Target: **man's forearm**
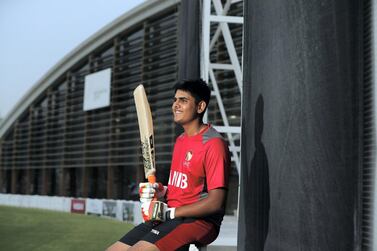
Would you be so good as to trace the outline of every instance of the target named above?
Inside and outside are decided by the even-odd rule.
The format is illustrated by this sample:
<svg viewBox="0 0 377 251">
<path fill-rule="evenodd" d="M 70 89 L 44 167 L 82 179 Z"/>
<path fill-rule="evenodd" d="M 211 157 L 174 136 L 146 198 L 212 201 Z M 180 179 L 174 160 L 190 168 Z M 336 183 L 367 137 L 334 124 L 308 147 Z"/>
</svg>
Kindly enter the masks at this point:
<svg viewBox="0 0 377 251">
<path fill-rule="evenodd" d="M 226 195 L 227 191 L 224 189 L 214 189 L 209 191 L 208 197 L 201 200 L 192 204 L 176 208 L 175 213 L 175 217 L 204 217 L 212 214 L 218 212 L 224 208 L 226 199 Z"/>
</svg>

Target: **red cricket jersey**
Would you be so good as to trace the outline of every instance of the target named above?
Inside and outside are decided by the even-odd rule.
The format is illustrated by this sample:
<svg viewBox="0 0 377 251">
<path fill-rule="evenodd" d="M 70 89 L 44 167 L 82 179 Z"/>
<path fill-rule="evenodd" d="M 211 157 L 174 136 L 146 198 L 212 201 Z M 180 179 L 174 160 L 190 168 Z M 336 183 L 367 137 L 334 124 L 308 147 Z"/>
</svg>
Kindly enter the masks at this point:
<svg viewBox="0 0 377 251">
<path fill-rule="evenodd" d="M 167 197 L 167 202 L 169 207 L 178 207 L 196 202 L 207 195 L 207 191 L 217 188 L 227 188 L 230 162 L 230 157 L 227 144 L 219 133 L 210 126 L 197 135 L 189 137 L 184 133 L 177 138 L 173 153 L 169 179 Z"/>
</svg>

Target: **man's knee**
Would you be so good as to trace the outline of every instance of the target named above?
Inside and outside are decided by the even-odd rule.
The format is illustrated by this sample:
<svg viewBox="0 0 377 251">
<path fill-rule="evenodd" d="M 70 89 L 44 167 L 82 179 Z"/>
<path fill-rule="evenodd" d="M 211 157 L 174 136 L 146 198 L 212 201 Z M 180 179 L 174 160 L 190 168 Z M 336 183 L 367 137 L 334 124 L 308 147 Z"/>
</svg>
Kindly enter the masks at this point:
<svg viewBox="0 0 377 251">
<path fill-rule="evenodd" d="M 129 249 L 130 247 L 130 246 L 119 241 L 116 242 L 107 248 L 106 251 L 125 251 Z"/>
<path fill-rule="evenodd" d="M 159 248 L 155 245 L 146 241 L 139 241 L 128 250 L 131 251 L 159 251 Z"/>
</svg>

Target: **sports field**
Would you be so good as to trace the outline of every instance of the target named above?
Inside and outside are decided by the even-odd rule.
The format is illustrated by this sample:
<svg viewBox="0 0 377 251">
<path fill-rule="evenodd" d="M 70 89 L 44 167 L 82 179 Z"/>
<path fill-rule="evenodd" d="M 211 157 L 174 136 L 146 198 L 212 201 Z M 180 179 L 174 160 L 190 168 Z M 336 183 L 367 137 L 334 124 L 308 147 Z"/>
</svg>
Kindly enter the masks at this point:
<svg viewBox="0 0 377 251">
<path fill-rule="evenodd" d="M 132 228 L 131 224 L 124 223 L 119 221 L 92 216 L 74 214 L 44 210 L 0 206 L 0 250 L 8 250 L 19 251 L 26 250 L 30 251 L 34 250 L 43 251 L 64 251 L 87 250 L 92 251 L 103 250 L 109 245 L 120 238 L 125 233 Z"/>
</svg>

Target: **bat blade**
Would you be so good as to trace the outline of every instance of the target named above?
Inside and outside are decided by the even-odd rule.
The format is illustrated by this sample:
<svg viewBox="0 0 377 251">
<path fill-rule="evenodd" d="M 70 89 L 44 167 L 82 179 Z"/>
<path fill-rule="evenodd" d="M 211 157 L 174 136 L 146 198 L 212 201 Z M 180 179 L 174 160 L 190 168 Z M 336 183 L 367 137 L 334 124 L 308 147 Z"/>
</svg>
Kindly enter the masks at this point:
<svg viewBox="0 0 377 251">
<path fill-rule="evenodd" d="M 140 85 L 136 87 L 133 93 L 137 113 L 140 135 L 142 151 L 143 161 L 145 176 L 148 181 L 152 183 L 156 182 L 155 174 L 156 170 L 155 163 L 155 149 L 154 142 L 153 123 L 152 116 L 148 100 L 145 91 L 144 87 L 141 83 Z"/>
</svg>

